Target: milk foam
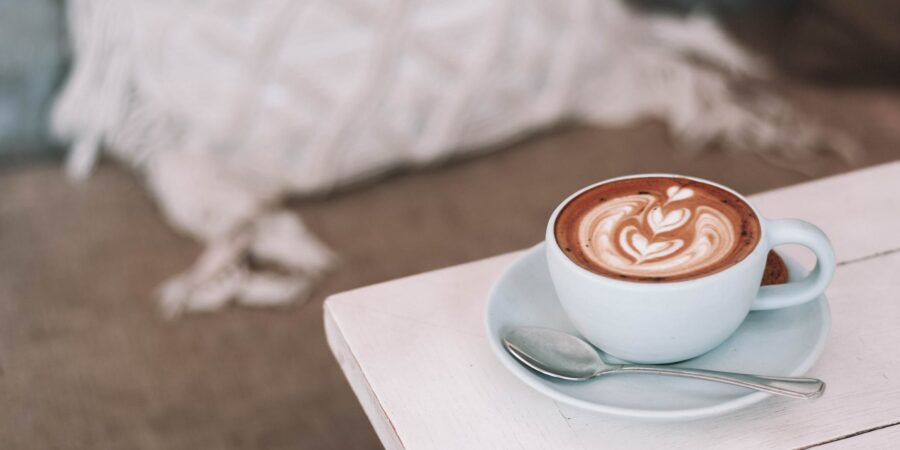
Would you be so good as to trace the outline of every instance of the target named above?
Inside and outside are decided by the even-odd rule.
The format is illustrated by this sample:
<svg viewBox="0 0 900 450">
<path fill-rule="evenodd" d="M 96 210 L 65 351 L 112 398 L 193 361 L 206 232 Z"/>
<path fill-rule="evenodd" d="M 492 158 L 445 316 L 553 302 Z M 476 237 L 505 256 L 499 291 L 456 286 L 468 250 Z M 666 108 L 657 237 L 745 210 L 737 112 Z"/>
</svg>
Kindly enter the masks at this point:
<svg viewBox="0 0 900 450">
<path fill-rule="evenodd" d="M 712 199 L 696 195 L 691 188 L 672 185 L 663 192 L 654 190 L 613 198 L 598 204 L 584 214 L 577 225 L 577 238 L 584 256 L 594 264 L 616 273 L 637 277 L 669 277 L 700 270 L 718 263 L 732 252 L 736 244 L 735 230 L 740 228 L 720 209 L 724 207 Z"/>
</svg>

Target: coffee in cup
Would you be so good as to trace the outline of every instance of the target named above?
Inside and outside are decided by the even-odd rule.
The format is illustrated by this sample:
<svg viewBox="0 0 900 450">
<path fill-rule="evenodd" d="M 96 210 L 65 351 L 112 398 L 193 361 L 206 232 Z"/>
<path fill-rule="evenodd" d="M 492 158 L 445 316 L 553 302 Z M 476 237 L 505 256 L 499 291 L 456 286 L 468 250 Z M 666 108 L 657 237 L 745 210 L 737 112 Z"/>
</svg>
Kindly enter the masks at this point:
<svg viewBox="0 0 900 450">
<path fill-rule="evenodd" d="M 733 193 L 710 184 L 684 178 L 659 177 L 625 179 L 601 184 L 583 192 L 566 204 L 557 217 L 554 227 L 556 242 L 573 262 L 594 273 L 626 280 L 641 282 L 681 281 L 699 277 L 725 269 L 744 259 L 756 246 L 760 233 L 760 224 L 752 208 Z"/>
</svg>

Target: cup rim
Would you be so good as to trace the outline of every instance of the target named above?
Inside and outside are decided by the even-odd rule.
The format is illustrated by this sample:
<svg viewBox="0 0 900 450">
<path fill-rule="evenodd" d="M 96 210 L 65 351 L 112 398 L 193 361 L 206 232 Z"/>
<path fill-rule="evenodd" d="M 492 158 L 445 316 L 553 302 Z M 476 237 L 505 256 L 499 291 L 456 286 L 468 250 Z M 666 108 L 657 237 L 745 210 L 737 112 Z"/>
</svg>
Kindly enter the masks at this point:
<svg viewBox="0 0 900 450">
<path fill-rule="evenodd" d="M 551 215 L 546 230 L 545 240 L 548 244 L 547 248 L 554 252 L 563 259 L 566 267 L 583 276 L 598 279 L 615 284 L 647 288 L 651 286 L 680 287 L 685 287 L 704 282 L 734 270 L 743 264 L 762 248 L 767 235 L 767 227 L 766 220 L 752 203 L 743 195 L 733 189 L 713 181 L 698 177 L 668 173 L 641 173 L 616 177 L 597 182 L 584 187 L 566 197 L 555 209 Z M 760 225 L 760 235 L 753 249 L 742 258 L 730 266 L 715 272 L 684 280 L 650 282 L 646 281 L 624 280 L 593 272 L 577 264 L 564 254 L 556 238 L 555 231 L 556 220 L 562 209 L 574 199 L 583 193 L 598 186 L 618 181 L 652 177 L 680 178 L 714 186 L 733 194 L 751 208 Z"/>
</svg>

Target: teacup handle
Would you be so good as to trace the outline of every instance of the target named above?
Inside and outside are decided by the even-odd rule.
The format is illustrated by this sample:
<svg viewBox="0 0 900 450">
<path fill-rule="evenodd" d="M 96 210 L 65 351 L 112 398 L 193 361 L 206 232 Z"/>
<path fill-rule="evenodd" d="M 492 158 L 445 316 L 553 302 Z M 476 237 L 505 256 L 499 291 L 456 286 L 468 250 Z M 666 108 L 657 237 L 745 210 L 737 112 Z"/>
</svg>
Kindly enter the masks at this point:
<svg viewBox="0 0 900 450">
<path fill-rule="evenodd" d="M 751 310 L 765 310 L 776 309 L 801 304 L 817 298 L 823 293 L 833 277 L 835 266 L 835 258 L 833 249 L 826 235 L 816 226 L 804 221 L 795 219 L 780 219 L 767 222 L 767 230 L 769 245 L 773 247 L 786 244 L 798 244 L 806 247 L 813 251 L 817 259 L 815 267 L 804 279 L 784 284 L 765 286 L 761 287 L 757 297 L 751 306 Z"/>
</svg>

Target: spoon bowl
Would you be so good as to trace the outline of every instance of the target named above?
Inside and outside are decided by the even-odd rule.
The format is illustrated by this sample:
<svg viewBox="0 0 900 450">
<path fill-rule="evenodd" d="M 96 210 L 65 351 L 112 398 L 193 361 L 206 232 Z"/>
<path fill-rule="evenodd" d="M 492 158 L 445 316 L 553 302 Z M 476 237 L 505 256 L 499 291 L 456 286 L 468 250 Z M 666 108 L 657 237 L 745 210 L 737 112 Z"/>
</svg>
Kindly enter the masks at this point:
<svg viewBox="0 0 900 450">
<path fill-rule="evenodd" d="M 583 340 L 564 332 L 545 328 L 527 327 L 520 327 L 513 330 L 504 337 L 503 344 L 512 356 L 525 365 L 538 372 L 548 376 L 573 381 L 583 381 L 594 377 L 599 370 L 603 370 L 607 366 L 596 351 L 590 344 Z"/>
</svg>

